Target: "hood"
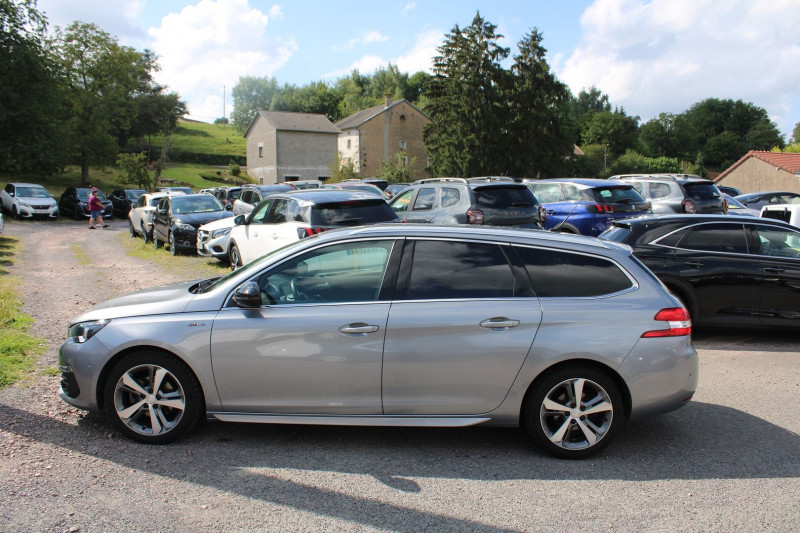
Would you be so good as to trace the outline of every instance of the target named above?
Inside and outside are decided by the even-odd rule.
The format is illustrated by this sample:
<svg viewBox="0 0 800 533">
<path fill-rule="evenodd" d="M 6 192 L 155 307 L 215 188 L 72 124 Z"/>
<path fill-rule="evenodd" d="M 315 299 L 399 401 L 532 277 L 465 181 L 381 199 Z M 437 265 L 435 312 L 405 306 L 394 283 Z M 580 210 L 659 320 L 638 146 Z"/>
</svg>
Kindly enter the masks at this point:
<svg viewBox="0 0 800 533">
<path fill-rule="evenodd" d="M 179 223 L 188 224 L 196 228 L 213 221 L 216 221 L 225 218 L 229 218 L 233 216 L 231 212 L 222 210 L 220 211 L 197 213 L 190 213 L 177 215 L 173 217 L 173 223 Z"/>
<path fill-rule="evenodd" d="M 235 225 L 234 218 L 236 217 L 227 217 L 211 222 L 207 223 L 201 226 L 201 229 L 211 232 L 212 231 L 225 228 L 231 228 Z"/>
<path fill-rule="evenodd" d="M 105 301 L 83 314 L 70 321 L 70 324 L 89 320 L 109 319 L 134 316 L 181 313 L 196 295 L 188 291 L 192 285 L 196 284 L 197 280 L 179 283 L 146 289 Z"/>
<path fill-rule="evenodd" d="M 52 206 L 57 204 L 56 200 L 51 197 L 38 197 L 20 196 L 15 197 L 20 201 L 28 204 L 43 205 L 48 205 Z"/>
</svg>

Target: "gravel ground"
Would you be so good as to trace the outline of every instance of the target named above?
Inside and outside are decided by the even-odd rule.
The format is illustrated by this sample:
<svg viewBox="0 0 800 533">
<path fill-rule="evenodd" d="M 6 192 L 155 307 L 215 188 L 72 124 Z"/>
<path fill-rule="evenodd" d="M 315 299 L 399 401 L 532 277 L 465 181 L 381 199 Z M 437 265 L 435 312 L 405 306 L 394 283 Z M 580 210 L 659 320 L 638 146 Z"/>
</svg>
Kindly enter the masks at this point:
<svg viewBox="0 0 800 533">
<path fill-rule="evenodd" d="M 796 416 L 800 385 L 800 344 L 792 333 L 737 331 L 696 331 L 695 342 L 701 355 L 701 385 L 694 402 L 679 411 L 624 427 L 614 444 L 589 461 L 555 460 L 530 447 L 518 431 L 509 429 L 401 429 L 204 424 L 178 443 L 158 447 L 135 444 L 114 431 L 105 418 L 73 409 L 57 398 L 58 378 L 38 374 L 31 381 L 0 391 L 0 532 L 217 531 L 710 531 L 800 531 L 800 417 Z M 128 223 L 113 220 L 108 229 L 91 231 L 79 223 L 23 223 L 9 221 L 5 234 L 22 238 L 24 250 L 7 269 L 22 279 L 23 311 L 37 319 L 32 332 L 49 342 L 40 366 L 54 367 L 69 318 L 107 298 L 139 288 L 195 277 L 204 259 L 183 257 L 180 270 L 170 274 L 148 261 L 127 256 L 121 242 Z"/>
</svg>

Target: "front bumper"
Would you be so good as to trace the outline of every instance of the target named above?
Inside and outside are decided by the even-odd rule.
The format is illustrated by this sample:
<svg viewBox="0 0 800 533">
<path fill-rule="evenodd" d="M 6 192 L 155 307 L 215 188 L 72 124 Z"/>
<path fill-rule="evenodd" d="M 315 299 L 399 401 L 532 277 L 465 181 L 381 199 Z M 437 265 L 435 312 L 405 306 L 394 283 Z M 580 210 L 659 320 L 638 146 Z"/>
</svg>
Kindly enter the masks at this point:
<svg viewBox="0 0 800 533">
<path fill-rule="evenodd" d="M 58 218 L 59 214 L 57 205 L 41 205 L 32 204 L 28 205 L 18 205 L 17 208 L 19 216 L 23 218 L 27 218 L 31 219 L 36 218 L 45 218 L 54 219 Z"/>
<path fill-rule="evenodd" d="M 208 234 L 204 234 L 204 232 L 199 232 L 197 239 L 197 251 L 198 255 L 206 257 L 213 257 L 219 260 L 227 260 L 228 254 L 228 247 L 230 240 L 230 235 L 229 233 L 221 237 L 210 239 Z"/>
</svg>

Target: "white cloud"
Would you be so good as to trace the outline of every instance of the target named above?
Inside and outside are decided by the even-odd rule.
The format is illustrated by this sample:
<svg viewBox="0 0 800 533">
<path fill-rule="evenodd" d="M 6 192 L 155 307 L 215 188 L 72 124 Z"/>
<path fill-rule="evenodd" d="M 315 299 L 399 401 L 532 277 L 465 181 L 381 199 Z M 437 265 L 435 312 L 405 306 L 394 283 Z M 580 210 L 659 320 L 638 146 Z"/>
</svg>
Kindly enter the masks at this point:
<svg viewBox="0 0 800 533">
<path fill-rule="evenodd" d="M 276 4 L 271 7 L 269 13 L 269 18 L 274 21 L 280 18 L 284 15 L 283 10 L 281 6 Z"/>
<path fill-rule="evenodd" d="M 269 15 L 250 7 L 247 0 L 202 0 L 195 5 L 185 7 L 178 13 L 172 13 L 163 18 L 159 27 L 149 28 L 149 33 L 162 70 L 157 75 L 157 79 L 179 93 L 187 103 L 191 116 L 208 121 L 221 116 L 223 111 L 222 100 L 223 86 L 227 87 L 227 94 L 241 76 L 270 76 L 287 62 L 298 48 L 293 40 L 280 41 L 270 38 L 267 32 Z M 270 11 L 280 13 L 278 5 Z"/>
<path fill-rule="evenodd" d="M 62 0 L 39 0 L 36 8 L 47 15 L 50 32 L 57 27 L 65 28 L 75 21 L 97 24 L 100 29 L 123 41 L 130 40 L 140 42 L 146 37 L 144 30 L 136 19 L 143 12 L 145 0 L 83 0 L 79 2 L 69 2 Z"/>
<path fill-rule="evenodd" d="M 723 2 L 712 0 L 596 0 L 582 15 L 583 38 L 569 59 L 559 61 L 559 76 L 576 93 L 593 85 L 609 95 L 612 104 L 624 106 L 627 112 L 649 120 L 661 112 L 682 112 L 695 103 L 709 97 L 741 99 L 766 109 L 784 132 L 792 130 L 790 111 L 800 105 L 798 90 L 800 86 L 800 45 L 797 29 L 800 25 L 800 11 L 797 0 L 730 0 Z"/>
<path fill-rule="evenodd" d="M 380 42 L 386 42 L 389 38 L 376 30 L 365 31 L 361 37 L 351 39 L 344 45 L 335 45 L 331 46 L 331 50 L 337 51 L 350 50 L 360 44 L 364 44 Z"/>
<path fill-rule="evenodd" d="M 404 16 L 408 15 L 416 6 L 416 2 L 408 2 L 401 12 L 401 15 Z"/>
</svg>

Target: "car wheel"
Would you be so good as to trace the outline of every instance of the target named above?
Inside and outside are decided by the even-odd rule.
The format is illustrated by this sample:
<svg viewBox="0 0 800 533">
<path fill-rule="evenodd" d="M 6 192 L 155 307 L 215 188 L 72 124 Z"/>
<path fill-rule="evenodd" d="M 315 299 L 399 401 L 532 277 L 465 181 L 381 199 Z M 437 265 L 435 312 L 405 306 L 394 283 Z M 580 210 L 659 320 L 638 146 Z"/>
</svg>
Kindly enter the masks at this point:
<svg viewBox="0 0 800 533">
<path fill-rule="evenodd" d="M 183 362 L 169 355 L 153 350 L 141 350 L 125 356 L 111 371 L 105 385 L 104 397 L 106 413 L 118 429 L 127 436 L 137 441 L 150 444 L 161 444 L 173 441 L 191 429 L 197 422 L 203 409 L 201 388 L 195 376 Z"/>
<path fill-rule="evenodd" d="M 131 238 L 135 238 L 137 236 L 136 231 L 133 224 L 131 220 L 129 218 L 129 230 Z"/>
<path fill-rule="evenodd" d="M 229 251 L 229 261 L 231 270 L 237 270 L 243 266 L 240 253 L 238 248 L 236 244 L 232 244 Z"/>
<path fill-rule="evenodd" d="M 168 234 L 168 243 L 171 253 L 173 256 L 178 255 L 178 252 L 173 233 L 170 231 Z"/>
<path fill-rule="evenodd" d="M 140 223 L 140 228 L 143 238 L 145 244 L 149 243 L 150 239 L 150 237 L 148 233 L 145 228 L 144 223 Z"/>
<path fill-rule="evenodd" d="M 159 250 L 157 249 L 161 248 L 162 243 L 159 240 L 154 228 L 152 237 L 154 245 L 154 249 Z"/>
<path fill-rule="evenodd" d="M 16 205 L 12 206 L 12 218 L 16 220 L 21 220 L 22 218 L 17 209 Z"/>
<path fill-rule="evenodd" d="M 608 444 L 622 421 L 622 398 L 617 385 L 606 373 L 590 366 L 572 365 L 546 374 L 537 380 L 525 400 L 523 411 L 523 422 L 528 433 L 536 444 L 552 455 L 573 459 L 584 458 L 596 453 Z"/>
<path fill-rule="evenodd" d="M 78 207 L 77 205 L 73 207 L 73 219 L 77 221 L 83 220 L 81 215 L 79 205 Z"/>
</svg>

